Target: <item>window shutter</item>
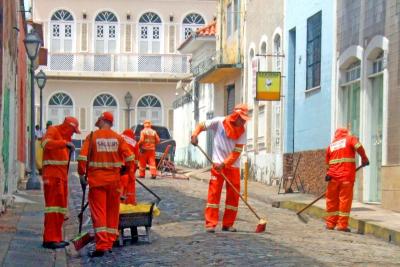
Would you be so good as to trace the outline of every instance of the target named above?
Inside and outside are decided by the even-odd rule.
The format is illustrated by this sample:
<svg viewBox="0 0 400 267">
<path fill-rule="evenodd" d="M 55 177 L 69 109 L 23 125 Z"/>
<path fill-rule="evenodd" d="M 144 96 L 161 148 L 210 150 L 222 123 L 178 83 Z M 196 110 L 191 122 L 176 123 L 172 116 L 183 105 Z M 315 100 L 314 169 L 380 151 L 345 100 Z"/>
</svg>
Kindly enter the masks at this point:
<svg viewBox="0 0 400 267">
<path fill-rule="evenodd" d="M 127 24 L 125 28 L 125 51 L 127 52 L 131 52 L 132 50 L 132 26 L 129 24 Z"/>
<path fill-rule="evenodd" d="M 174 53 L 175 51 L 175 27 L 176 26 L 173 25 L 169 26 L 169 51 L 170 53 Z"/>
<path fill-rule="evenodd" d="M 87 34 L 88 36 L 88 27 L 87 23 L 82 23 L 81 34 L 81 51 L 87 51 L 88 49 L 87 44 L 88 38 Z"/>
<path fill-rule="evenodd" d="M 83 130 L 87 129 L 86 128 L 86 108 L 80 108 L 80 128 Z"/>
</svg>

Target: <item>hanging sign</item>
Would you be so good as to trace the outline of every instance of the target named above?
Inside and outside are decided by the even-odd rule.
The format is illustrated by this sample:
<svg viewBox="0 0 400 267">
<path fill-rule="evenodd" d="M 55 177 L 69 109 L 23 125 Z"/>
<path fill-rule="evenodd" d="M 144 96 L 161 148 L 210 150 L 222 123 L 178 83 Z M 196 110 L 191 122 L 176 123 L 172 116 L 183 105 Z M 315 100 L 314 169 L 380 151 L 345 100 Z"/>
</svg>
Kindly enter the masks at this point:
<svg viewBox="0 0 400 267">
<path fill-rule="evenodd" d="M 256 77 L 256 100 L 269 101 L 280 101 L 281 93 L 281 72 L 257 72 Z"/>
</svg>

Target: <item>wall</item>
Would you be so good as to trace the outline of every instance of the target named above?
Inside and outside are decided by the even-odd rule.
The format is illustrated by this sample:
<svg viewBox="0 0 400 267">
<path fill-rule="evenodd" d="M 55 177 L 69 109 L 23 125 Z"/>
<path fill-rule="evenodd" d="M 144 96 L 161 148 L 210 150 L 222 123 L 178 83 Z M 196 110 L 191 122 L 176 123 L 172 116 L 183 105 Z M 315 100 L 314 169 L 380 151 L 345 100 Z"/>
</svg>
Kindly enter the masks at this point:
<svg viewBox="0 0 400 267">
<path fill-rule="evenodd" d="M 330 117 L 331 119 L 331 95 L 332 81 L 334 81 L 333 61 L 335 54 L 335 38 L 334 25 L 335 19 L 334 5 L 332 1 L 318 1 L 316 0 L 308 1 L 286 0 L 285 5 L 291 8 L 286 8 L 285 21 L 285 40 L 288 40 L 290 30 L 296 27 L 296 42 L 295 75 L 293 83 L 295 84 L 295 112 L 294 151 L 300 151 L 313 150 L 325 147 L 329 144 L 331 132 Z M 306 92 L 306 55 L 307 33 L 307 19 L 322 10 L 321 71 L 321 86 L 312 91 Z M 291 147 L 292 141 L 290 135 L 286 135 L 285 146 L 285 152 L 292 152 L 293 148 Z M 291 82 L 292 77 L 287 77 L 284 88 L 285 90 L 284 94 L 288 96 L 288 86 Z M 288 123 L 284 133 L 293 133 L 292 125 Z M 292 99 L 286 100 L 286 110 L 290 109 L 293 104 Z M 287 64 L 288 58 L 285 58 L 286 73 L 292 65 Z M 285 51 L 288 51 L 288 43 L 285 43 Z"/>
</svg>

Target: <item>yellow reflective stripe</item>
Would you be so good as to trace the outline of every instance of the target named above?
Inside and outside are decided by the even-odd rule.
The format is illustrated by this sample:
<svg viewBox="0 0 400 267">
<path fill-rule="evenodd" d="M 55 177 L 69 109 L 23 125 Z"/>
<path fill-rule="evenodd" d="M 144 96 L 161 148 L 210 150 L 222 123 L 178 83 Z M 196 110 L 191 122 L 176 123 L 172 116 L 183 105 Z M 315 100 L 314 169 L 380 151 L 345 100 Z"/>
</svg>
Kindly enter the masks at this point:
<svg viewBox="0 0 400 267">
<path fill-rule="evenodd" d="M 239 147 L 235 147 L 233 151 L 233 152 L 237 152 L 241 153 L 243 150 L 243 148 Z"/>
<path fill-rule="evenodd" d="M 344 217 L 349 217 L 350 213 L 342 212 L 339 211 L 338 214 L 339 216 Z"/>
<path fill-rule="evenodd" d="M 135 157 L 136 156 L 132 155 L 130 156 L 126 158 L 125 157 L 125 162 L 133 161 Z"/>
<path fill-rule="evenodd" d="M 151 139 L 144 139 L 144 142 L 149 143 L 155 143 L 155 140 Z"/>
<path fill-rule="evenodd" d="M 44 160 L 43 163 L 43 165 L 67 165 L 68 163 L 68 161 L 64 161 L 50 160 Z"/>
<path fill-rule="evenodd" d="M 77 158 L 78 161 L 87 161 L 87 156 L 79 155 Z"/>
<path fill-rule="evenodd" d="M 94 228 L 95 233 L 105 232 L 113 234 L 117 234 L 117 235 L 119 234 L 118 229 L 111 228 L 105 227 L 96 227 L 98 228 Z"/>
<path fill-rule="evenodd" d="M 238 211 L 238 208 L 234 206 L 230 205 L 225 205 L 225 209 L 233 210 L 234 211 Z"/>
<path fill-rule="evenodd" d="M 103 232 L 107 232 L 107 227 L 96 227 L 98 228 L 94 228 L 95 233 Z"/>
<path fill-rule="evenodd" d="M 120 162 L 89 162 L 89 166 L 92 167 L 106 168 L 111 167 L 121 167 L 122 165 L 122 163 Z"/>
<path fill-rule="evenodd" d="M 356 150 L 362 146 L 361 143 L 357 143 L 355 146 L 355 148 Z"/>
<path fill-rule="evenodd" d="M 45 146 L 49 141 L 49 139 L 46 139 L 42 141 L 41 146 L 43 149 Z"/>
<path fill-rule="evenodd" d="M 328 217 L 329 216 L 337 216 L 338 215 L 338 211 L 334 211 L 332 212 L 328 212 L 326 213 Z"/>
<path fill-rule="evenodd" d="M 156 167 L 154 167 L 150 166 L 150 169 L 156 169 Z"/>
<path fill-rule="evenodd" d="M 219 209 L 219 204 L 217 204 L 207 203 L 206 206 L 206 208 L 215 208 Z"/>
<path fill-rule="evenodd" d="M 342 159 L 337 159 L 331 160 L 330 159 L 329 164 L 347 163 L 351 163 L 355 162 L 355 159 L 353 158 L 340 158 Z"/>
<path fill-rule="evenodd" d="M 66 214 L 68 210 L 69 209 L 61 207 L 53 206 L 51 207 L 45 207 L 44 212 L 45 213 L 59 213 Z"/>
</svg>

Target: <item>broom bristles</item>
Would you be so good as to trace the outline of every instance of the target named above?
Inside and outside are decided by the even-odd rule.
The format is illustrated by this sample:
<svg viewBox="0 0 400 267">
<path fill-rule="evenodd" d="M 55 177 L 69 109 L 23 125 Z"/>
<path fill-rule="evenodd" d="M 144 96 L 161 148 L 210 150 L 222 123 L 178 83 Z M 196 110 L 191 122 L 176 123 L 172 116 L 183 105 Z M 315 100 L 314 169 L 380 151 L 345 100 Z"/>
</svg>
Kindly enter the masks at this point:
<svg viewBox="0 0 400 267">
<path fill-rule="evenodd" d="M 254 232 L 259 233 L 265 232 L 266 228 L 267 221 L 265 219 L 261 219 L 258 224 L 256 228 L 256 231 Z"/>
<path fill-rule="evenodd" d="M 70 241 L 72 242 L 74 246 L 76 251 L 78 251 L 84 247 L 89 243 L 94 240 L 94 236 L 92 235 L 88 232 L 84 232 L 82 233 Z"/>
</svg>

